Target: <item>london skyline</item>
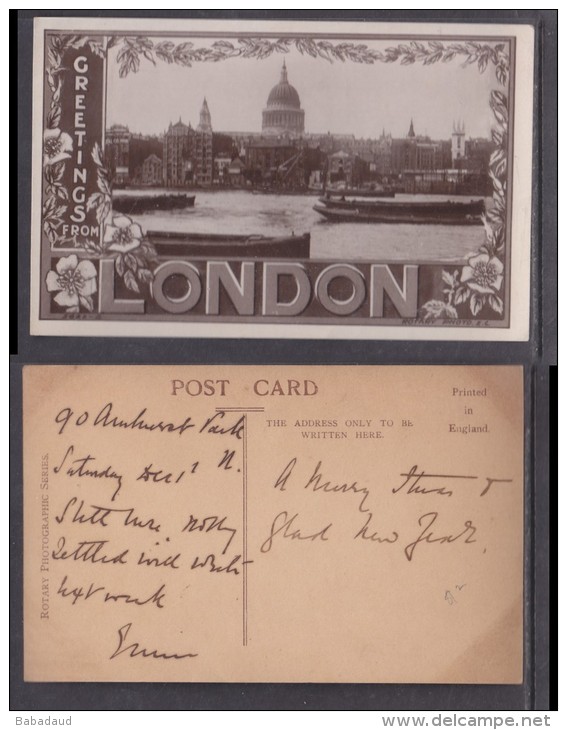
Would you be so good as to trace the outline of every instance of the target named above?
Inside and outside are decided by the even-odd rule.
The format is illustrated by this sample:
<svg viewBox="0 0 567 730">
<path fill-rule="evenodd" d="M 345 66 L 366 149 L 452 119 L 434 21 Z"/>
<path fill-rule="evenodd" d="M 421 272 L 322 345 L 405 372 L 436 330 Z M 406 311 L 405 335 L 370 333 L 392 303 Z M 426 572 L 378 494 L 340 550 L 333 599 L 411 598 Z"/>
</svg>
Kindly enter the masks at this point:
<svg viewBox="0 0 567 730">
<path fill-rule="evenodd" d="M 423 65 L 331 63 L 292 52 L 273 55 L 265 60 L 238 58 L 215 63 L 198 63 L 189 68 L 174 65 L 142 63 L 139 73 L 120 78 L 114 58 L 109 61 L 107 96 L 107 124 L 125 124 L 134 134 L 159 135 L 180 118 L 196 127 L 203 98 L 207 97 L 214 132 L 261 133 L 262 115 L 269 92 L 279 81 L 283 60 L 287 67 L 290 83 L 298 92 L 305 115 L 305 134 L 353 135 L 358 138 L 378 138 L 383 130 L 395 137 L 405 137 L 413 118 L 416 134 L 438 139 L 450 138 L 454 121 L 464 121 L 467 136 L 489 138 L 493 121 L 488 102 L 490 91 L 498 86 L 490 66 L 482 75 L 476 66 L 463 66 L 459 63 Z"/>
</svg>

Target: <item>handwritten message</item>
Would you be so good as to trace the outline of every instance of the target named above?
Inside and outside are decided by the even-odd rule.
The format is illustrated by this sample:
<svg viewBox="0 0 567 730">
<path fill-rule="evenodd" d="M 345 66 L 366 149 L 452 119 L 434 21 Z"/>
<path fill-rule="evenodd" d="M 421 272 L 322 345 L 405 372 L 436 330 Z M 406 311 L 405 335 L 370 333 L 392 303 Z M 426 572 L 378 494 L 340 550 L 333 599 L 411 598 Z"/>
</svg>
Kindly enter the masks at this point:
<svg viewBox="0 0 567 730">
<path fill-rule="evenodd" d="M 26 675 L 38 679 L 197 681 L 496 681 L 521 677 L 521 619 L 508 620 L 522 606 L 522 483 L 521 371 L 514 368 L 302 368 L 213 368 L 213 378 L 194 367 L 189 379 L 166 367 L 34 367 L 25 372 Z M 507 616 L 507 622 L 495 637 L 490 632 Z M 462 428 L 477 422 L 487 426 L 479 431 Z M 478 654 L 460 664 L 473 646 Z M 416 660 L 416 645 L 426 653 Z"/>
</svg>

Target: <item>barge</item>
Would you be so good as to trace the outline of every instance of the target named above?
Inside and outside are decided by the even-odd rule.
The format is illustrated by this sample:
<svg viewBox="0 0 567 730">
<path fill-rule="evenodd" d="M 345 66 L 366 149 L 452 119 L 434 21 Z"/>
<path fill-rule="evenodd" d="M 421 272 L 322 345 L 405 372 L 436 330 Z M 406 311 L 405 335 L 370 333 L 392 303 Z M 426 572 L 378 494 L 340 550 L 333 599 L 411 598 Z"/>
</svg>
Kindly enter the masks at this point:
<svg viewBox="0 0 567 730">
<path fill-rule="evenodd" d="M 222 234 L 212 234 L 156 231 L 151 230 L 146 233 L 148 238 L 155 247 L 159 256 L 181 256 L 237 258 L 282 258 L 305 259 L 310 257 L 310 234 L 270 237 L 260 235 Z"/>
<path fill-rule="evenodd" d="M 380 201 L 376 200 L 366 206 L 361 203 L 343 204 L 338 207 L 326 205 L 315 205 L 314 210 L 332 222 L 393 223 L 467 225 L 482 225 L 482 215 L 485 211 L 484 200 L 478 200 L 466 203 L 450 201 Z"/>
<path fill-rule="evenodd" d="M 194 206 L 196 196 L 184 194 L 161 194 L 159 195 L 121 195 L 113 196 L 112 204 L 114 211 L 128 215 L 165 210 L 183 209 Z"/>
</svg>

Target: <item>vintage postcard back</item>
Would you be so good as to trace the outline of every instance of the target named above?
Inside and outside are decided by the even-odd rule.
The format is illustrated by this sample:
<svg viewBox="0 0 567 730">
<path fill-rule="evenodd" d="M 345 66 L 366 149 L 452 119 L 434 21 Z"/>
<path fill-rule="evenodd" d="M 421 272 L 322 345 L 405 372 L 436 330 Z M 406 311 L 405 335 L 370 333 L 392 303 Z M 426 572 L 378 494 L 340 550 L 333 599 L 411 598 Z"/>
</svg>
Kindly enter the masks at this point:
<svg viewBox="0 0 567 730">
<path fill-rule="evenodd" d="M 24 369 L 24 561 L 25 679 L 31 681 L 521 683 L 523 675 L 523 373 L 520 367 L 116 366 L 29 366 Z"/>
<path fill-rule="evenodd" d="M 524 24 L 332 23 L 83 18 L 36 18 L 34 37 L 31 283 L 31 333 L 41 335 L 526 340 L 529 334 L 534 42 L 533 28 Z"/>
</svg>

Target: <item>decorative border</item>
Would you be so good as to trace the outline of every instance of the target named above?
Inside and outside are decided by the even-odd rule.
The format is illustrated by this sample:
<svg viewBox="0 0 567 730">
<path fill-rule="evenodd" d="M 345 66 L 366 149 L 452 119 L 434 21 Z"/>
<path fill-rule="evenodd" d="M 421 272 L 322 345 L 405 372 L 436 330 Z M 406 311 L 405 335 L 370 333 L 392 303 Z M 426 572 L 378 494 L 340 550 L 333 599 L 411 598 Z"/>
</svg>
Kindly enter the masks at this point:
<svg viewBox="0 0 567 730">
<path fill-rule="evenodd" d="M 509 83 L 509 75 L 520 81 L 520 88 L 492 89 L 489 102 L 495 121 L 492 137 L 496 148 L 490 160 L 494 202 L 485 216 L 485 241 L 478 251 L 470 253 L 464 265 L 445 265 L 442 285 L 437 285 L 432 300 L 419 310 L 418 319 L 405 322 L 389 320 L 376 323 L 350 318 L 338 328 L 326 321 L 325 328 L 333 327 L 333 337 L 369 339 L 522 339 L 527 338 L 529 305 L 526 293 L 529 274 L 530 185 L 524 183 L 531 168 L 529 153 L 532 103 L 533 29 L 509 25 L 483 27 L 460 25 L 425 31 L 415 24 L 390 30 L 384 24 L 375 26 L 376 32 L 359 33 L 353 24 L 328 26 L 331 32 L 322 33 L 312 23 L 295 24 L 299 33 L 294 33 L 292 23 L 281 36 L 255 22 L 259 31 L 252 32 L 242 23 L 229 33 L 218 24 L 194 23 L 185 31 L 164 22 L 157 27 L 145 20 L 111 35 L 114 28 L 96 30 L 76 20 L 41 23 L 44 38 L 36 37 L 36 67 L 41 57 L 43 70 L 50 40 L 55 33 L 65 42 L 81 44 L 92 43 L 100 55 L 116 46 L 123 74 L 137 72 L 144 63 L 178 63 L 183 65 L 239 57 L 265 58 L 274 53 L 286 53 L 293 50 L 332 62 L 429 64 L 458 60 L 465 66 L 475 64 L 481 74 L 492 64 L 499 87 Z M 252 320 L 229 317 L 217 322 L 213 332 L 201 317 L 191 320 L 168 317 L 135 317 L 122 325 L 116 320 L 107 333 L 100 315 L 84 314 L 79 318 L 90 323 L 83 328 L 85 334 L 145 334 L 157 337 L 165 326 L 164 336 L 183 336 L 193 332 L 198 336 L 230 336 L 231 328 L 239 327 L 239 336 L 267 337 L 273 320 Z M 310 316 L 297 323 L 279 320 L 280 336 L 316 337 L 320 321 Z M 514 192 L 518 186 L 520 198 L 514 197 L 514 224 L 518 241 L 512 252 L 510 227 L 512 223 L 511 168 L 507 167 L 513 136 L 521 147 L 518 151 L 519 168 L 514 173 Z M 56 323 L 64 316 L 59 308 L 51 318 L 47 308 L 45 316 L 32 314 L 32 333 L 60 332 Z M 380 51 L 359 41 L 387 41 L 396 37 L 402 42 Z M 87 246 L 78 246 L 77 255 L 101 257 Z M 42 248 L 43 273 L 52 259 L 48 249 Z M 130 228 L 132 221 L 106 221 L 115 228 Z M 37 109 L 42 85 L 34 82 L 34 102 Z M 67 334 L 82 334 L 83 324 L 65 328 Z M 518 106 L 519 120 L 507 119 L 512 105 Z M 149 255 L 146 265 L 136 265 L 151 272 L 154 265 Z M 209 46 L 200 46 L 200 39 L 215 39 Z M 41 294 L 42 306 L 48 305 L 48 295 Z M 34 141 L 36 167 L 40 152 Z M 518 286 L 510 287 L 512 273 Z M 155 41 L 155 36 L 167 37 L 165 41 Z M 33 267 L 38 273 L 39 258 Z M 41 295 L 36 289 L 32 300 Z M 184 39 L 190 35 L 195 44 Z M 74 251 L 67 247 L 61 254 Z"/>
</svg>

